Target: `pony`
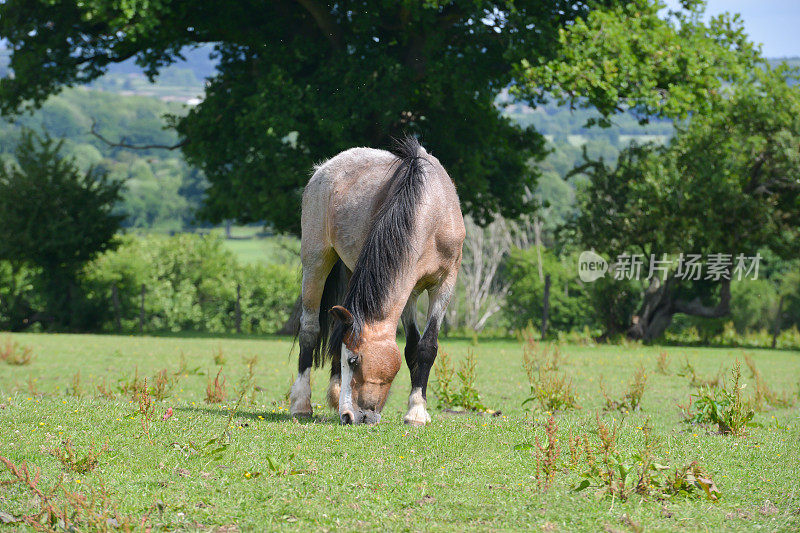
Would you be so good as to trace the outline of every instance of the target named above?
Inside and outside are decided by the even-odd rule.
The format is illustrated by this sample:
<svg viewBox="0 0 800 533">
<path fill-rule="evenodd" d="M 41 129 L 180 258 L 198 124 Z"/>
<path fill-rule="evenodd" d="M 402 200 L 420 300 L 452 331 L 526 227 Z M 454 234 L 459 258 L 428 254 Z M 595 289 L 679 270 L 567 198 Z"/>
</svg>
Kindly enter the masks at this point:
<svg viewBox="0 0 800 533">
<path fill-rule="evenodd" d="M 327 395 L 329 405 L 338 412 L 341 424 L 378 423 L 394 379 L 401 365 L 401 354 L 395 338 L 400 319 L 406 335 L 405 360 L 411 375 L 411 388 L 404 423 L 423 426 L 431 421 L 427 408 L 427 382 L 438 351 L 438 334 L 461 264 L 465 228 L 455 185 L 439 161 L 425 150 L 414 137 L 400 139 L 392 152 L 369 148 L 351 148 L 318 165 L 303 192 L 301 221 L 302 311 L 300 322 L 298 374 L 290 394 L 290 413 L 294 416 L 312 416 L 310 374 L 312 367 L 322 367 L 329 360 L 331 371 Z M 430 304 L 424 329 L 421 335 L 416 322 L 417 299 L 426 290 Z"/>
</svg>

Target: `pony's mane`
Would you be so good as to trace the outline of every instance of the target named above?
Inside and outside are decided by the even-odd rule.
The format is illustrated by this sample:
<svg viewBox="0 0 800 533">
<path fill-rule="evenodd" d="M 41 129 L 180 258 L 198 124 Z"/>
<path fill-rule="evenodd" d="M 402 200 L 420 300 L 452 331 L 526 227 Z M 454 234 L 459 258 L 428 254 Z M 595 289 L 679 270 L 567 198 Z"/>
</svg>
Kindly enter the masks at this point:
<svg viewBox="0 0 800 533">
<path fill-rule="evenodd" d="M 388 195 L 374 217 L 372 226 L 355 265 L 342 305 L 353 314 L 353 324 L 348 326 L 337 321 L 332 331 L 329 348 L 335 355 L 339 355 L 344 335 L 349 332 L 351 342 L 359 343 L 364 324 L 369 321 L 378 321 L 385 318 L 385 305 L 390 289 L 407 262 L 411 247 L 411 238 L 415 223 L 415 216 L 422 194 L 425 174 L 423 164 L 428 161 L 419 153 L 422 149 L 416 138 L 408 137 L 398 141 L 392 152 L 397 158 L 395 170 L 388 183 Z"/>
</svg>

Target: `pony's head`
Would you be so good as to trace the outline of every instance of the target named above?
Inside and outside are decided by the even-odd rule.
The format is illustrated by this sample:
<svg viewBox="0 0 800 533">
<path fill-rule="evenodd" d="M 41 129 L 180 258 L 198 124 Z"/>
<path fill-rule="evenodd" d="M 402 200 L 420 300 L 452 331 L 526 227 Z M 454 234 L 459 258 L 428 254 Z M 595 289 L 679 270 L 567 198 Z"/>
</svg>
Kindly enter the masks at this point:
<svg viewBox="0 0 800 533">
<path fill-rule="evenodd" d="M 353 315 L 342 306 L 334 306 L 330 311 L 344 328 L 341 356 L 341 379 L 339 399 L 339 407 L 340 421 L 344 424 L 377 423 L 388 396 L 391 385 L 401 365 L 401 353 L 395 341 L 395 330 L 387 323 L 367 324 L 360 327 L 357 337 L 353 333 Z"/>
</svg>

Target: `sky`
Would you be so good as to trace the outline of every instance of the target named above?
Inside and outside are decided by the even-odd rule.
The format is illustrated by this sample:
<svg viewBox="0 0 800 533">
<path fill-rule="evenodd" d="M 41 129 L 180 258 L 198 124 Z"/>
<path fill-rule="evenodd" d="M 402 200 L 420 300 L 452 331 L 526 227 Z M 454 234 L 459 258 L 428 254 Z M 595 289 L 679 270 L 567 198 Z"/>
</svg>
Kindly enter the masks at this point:
<svg viewBox="0 0 800 533">
<path fill-rule="evenodd" d="M 708 0 L 706 12 L 712 16 L 723 12 L 740 13 L 744 22 L 745 29 L 752 40 L 763 45 L 763 53 L 765 57 L 795 57 L 800 56 L 800 0 Z M 678 0 L 667 0 L 667 4 L 671 7 L 678 6 Z"/>
</svg>

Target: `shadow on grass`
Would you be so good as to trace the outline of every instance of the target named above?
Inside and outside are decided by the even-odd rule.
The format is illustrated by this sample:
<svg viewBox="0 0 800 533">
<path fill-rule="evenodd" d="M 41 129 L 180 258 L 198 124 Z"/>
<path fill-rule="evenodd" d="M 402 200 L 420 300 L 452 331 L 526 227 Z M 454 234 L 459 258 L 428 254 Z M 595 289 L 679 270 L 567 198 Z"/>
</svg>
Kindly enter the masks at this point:
<svg viewBox="0 0 800 533">
<path fill-rule="evenodd" d="M 295 418 L 288 413 L 276 413 L 261 411 L 246 411 L 240 410 L 235 414 L 234 418 L 246 419 L 258 422 L 284 422 L 293 423 Z M 177 411 L 181 411 L 208 415 L 223 418 L 230 416 L 230 412 L 226 409 L 220 408 L 189 406 L 180 406 L 173 408 Z M 296 417 L 297 423 L 302 424 L 326 424 L 338 422 L 338 418 L 327 416 L 313 415 L 310 417 Z"/>
</svg>

